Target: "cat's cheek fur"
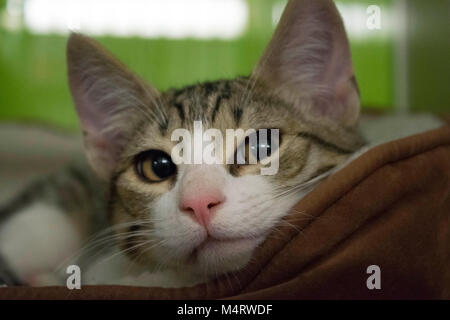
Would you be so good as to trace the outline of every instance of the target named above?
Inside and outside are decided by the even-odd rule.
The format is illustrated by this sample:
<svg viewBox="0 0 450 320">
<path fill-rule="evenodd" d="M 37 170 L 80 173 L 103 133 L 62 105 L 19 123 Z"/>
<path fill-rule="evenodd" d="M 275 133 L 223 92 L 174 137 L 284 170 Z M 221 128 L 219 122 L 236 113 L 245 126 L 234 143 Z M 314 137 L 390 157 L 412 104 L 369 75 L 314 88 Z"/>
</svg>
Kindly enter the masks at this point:
<svg viewBox="0 0 450 320">
<path fill-rule="evenodd" d="M 286 198 L 282 199 L 276 197 L 276 186 L 271 183 L 269 176 L 255 175 L 248 175 L 240 177 L 234 177 L 230 175 L 227 177 L 228 181 L 224 188 L 224 193 L 229 200 L 217 213 L 211 223 L 209 230 L 214 236 L 220 239 L 251 238 L 256 238 L 267 234 L 287 213 L 293 204 L 298 201 L 298 197 L 290 201 Z"/>
</svg>

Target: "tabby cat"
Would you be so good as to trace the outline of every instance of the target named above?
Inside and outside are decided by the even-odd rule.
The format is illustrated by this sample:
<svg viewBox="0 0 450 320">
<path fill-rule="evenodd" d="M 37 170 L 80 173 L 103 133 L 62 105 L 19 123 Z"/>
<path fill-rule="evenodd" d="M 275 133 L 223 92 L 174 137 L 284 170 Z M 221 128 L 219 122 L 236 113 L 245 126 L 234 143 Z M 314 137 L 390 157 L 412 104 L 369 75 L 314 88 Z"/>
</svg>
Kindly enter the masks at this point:
<svg viewBox="0 0 450 320">
<path fill-rule="evenodd" d="M 87 159 L 96 176 L 86 168 L 75 165 L 35 184 L 1 213 L 0 238 L 0 255 L 3 262 L 3 278 L 6 282 L 32 285 L 65 284 L 65 266 L 72 263 L 80 265 L 83 272 L 83 283 L 116 283 L 152 286 L 185 286 L 210 280 L 218 275 L 238 271 L 250 263 L 253 252 L 270 234 L 299 200 L 325 177 L 340 167 L 362 147 L 362 140 L 356 129 L 360 106 L 359 92 L 353 72 L 349 45 L 342 21 L 332 0 L 291 0 L 288 4 L 272 39 L 251 76 L 197 84 L 182 88 L 159 92 L 130 71 L 95 41 L 79 34 L 72 34 L 68 40 L 67 55 L 70 88 L 82 128 Z M 261 161 L 253 164 L 175 164 L 170 156 L 175 143 L 171 138 L 172 131 L 181 128 L 193 131 L 194 121 L 201 121 L 203 129 L 216 128 L 225 134 L 226 129 L 279 129 L 279 142 L 277 146 L 266 143 L 263 147 L 276 151 L 266 156 L 279 156 L 279 169 L 275 175 L 260 175 Z"/>
</svg>

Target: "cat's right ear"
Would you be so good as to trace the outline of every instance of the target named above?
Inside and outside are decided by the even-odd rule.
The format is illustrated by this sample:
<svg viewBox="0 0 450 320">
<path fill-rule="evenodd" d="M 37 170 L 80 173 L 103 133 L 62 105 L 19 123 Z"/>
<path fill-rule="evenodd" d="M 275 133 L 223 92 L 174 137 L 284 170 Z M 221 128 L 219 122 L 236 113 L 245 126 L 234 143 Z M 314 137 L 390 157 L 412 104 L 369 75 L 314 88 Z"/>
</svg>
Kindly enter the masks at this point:
<svg viewBox="0 0 450 320">
<path fill-rule="evenodd" d="M 252 76 L 258 78 L 277 94 L 293 104 L 307 117 L 311 117 L 313 120 L 346 127 L 354 126 L 358 118 L 360 106 L 359 92 L 353 72 L 350 48 L 342 20 L 335 5 L 332 0 L 290 0 L 285 9 L 273 37 Z"/>
<path fill-rule="evenodd" d="M 98 175 L 108 180 L 112 175 L 124 146 L 135 128 L 137 122 L 145 116 L 151 115 L 151 113 L 142 114 L 143 110 L 149 110 L 159 93 L 146 84 L 129 70 L 120 62 L 95 41 L 87 37 L 77 34 L 72 34 L 68 40 L 67 49 L 67 57 L 69 84 L 73 99 L 83 132 L 85 149 L 89 162 Z"/>
</svg>

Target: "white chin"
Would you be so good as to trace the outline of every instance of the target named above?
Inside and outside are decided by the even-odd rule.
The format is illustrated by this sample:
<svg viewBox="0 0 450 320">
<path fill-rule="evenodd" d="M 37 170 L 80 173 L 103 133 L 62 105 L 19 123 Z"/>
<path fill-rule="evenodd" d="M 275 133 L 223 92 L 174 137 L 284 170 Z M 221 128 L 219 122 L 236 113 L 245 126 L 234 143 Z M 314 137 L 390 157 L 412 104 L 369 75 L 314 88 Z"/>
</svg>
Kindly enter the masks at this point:
<svg viewBox="0 0 450 320">
<path fill-rule="evenodd" d="M 214 276 L 225 273 L 239 270 L 246 266 L 250 260 L 254 249 L 264 240 L 263 236 L 258 238 L 249 238 L 230 240 L 208 240 L 197 249 L 195 255 L 195 267 L 200 273 L 212 275 Z"/>
</svg>

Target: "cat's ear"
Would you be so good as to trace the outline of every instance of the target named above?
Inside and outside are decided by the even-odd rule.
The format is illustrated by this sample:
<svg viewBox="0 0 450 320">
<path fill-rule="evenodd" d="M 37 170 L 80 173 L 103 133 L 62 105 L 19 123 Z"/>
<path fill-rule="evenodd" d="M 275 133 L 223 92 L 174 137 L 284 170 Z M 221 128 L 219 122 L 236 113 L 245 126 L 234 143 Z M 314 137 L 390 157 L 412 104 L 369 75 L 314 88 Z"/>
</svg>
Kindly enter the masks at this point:
<svg viewBox="0 0 450 320">
<path fill-rule="evenodd" d="M 356 122 L 359 115 L 360 104 L 359 93 L 353 72 L 350 49 L 343 23 L 334 3 L 330 0 L 290 0 L 286 7 L 272 39 L 254 71 L 253 76 L 258 78 L 264 83 L 300 108 L 303 113 L 316 119 L 329 121 L 344 126 L 353 126 Z"/>
<path fill-rule="evenodd" d="M 154 102 L 158 93 L 126 68 L 125 66 L 93 40 L 87 37 L 77 34 L 72 34 L 68 40 L 67 51 L 68 74 L 70 89 L 83 131 L 85 148 L 89 162 L 98 175 L 106 179 L 110 178 L 125 144 L 128 140 L 134 129 L 137 122 L 151 112 L 143 115 L 144 110 Z"/>
</svg>

